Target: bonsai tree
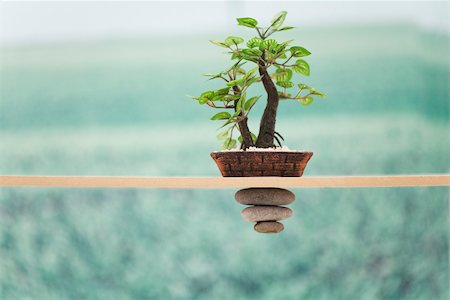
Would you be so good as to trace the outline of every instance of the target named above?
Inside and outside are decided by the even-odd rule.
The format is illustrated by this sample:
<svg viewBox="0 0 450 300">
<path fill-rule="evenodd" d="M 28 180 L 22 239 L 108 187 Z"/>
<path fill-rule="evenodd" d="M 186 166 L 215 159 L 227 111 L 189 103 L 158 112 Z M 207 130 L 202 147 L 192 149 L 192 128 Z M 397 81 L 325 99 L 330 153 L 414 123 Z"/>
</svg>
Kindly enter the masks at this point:
<svg viewBox="0 0 450 300">
<path fill-rule="evenodd" d="M 314 96 L 325 97 L 323 93 L 303 83 L 294 84 L 293 79 L 295 73 L 305 77 L 310 75 L 310 65 L 302 58 L 312 54 L 303 47 L 290 45 L 293 40 L 279 42 L 271 37 L 274 33 L 293 29 L 294 27 L 283 25 L 287 12 L 283 11 L 275 15 L 269 27 L 260 27 L 255 19 L 247 17 L 237 19 L 238 25 L 254 29 L 257 35 L 249 40 L 244 44 L 244 39 L 236 36 L 229 36 L 223 41 L 211 40 L 213 44 L 227 49 L 232 61 L 235 61 L 229 69 L 215 74 L 206 74 L 211 80 L 216 79 L 224 82 L 223 86 L 216 90 L 206 91 L 199 96 L 192 98 L 200 104 L 207 105 L 221 111 L 212 116 L 211 120 L 224 120 L 223 131 L 216 137 L 223 141 L 222 148 L 227 149 L 235 148 L 238 140 L 241 144 L 241 149 L 245 150 L 250 147 L 267 148 L 275 147 L 275 140 L 280 147 L 283 138 L 275 129 L 278 105 L 280 100 L 294 100 L 306 106 L 311 104 L 314 100 Z M 262 83 L 267 95 L 266 107 L 262 116 L 258 135 L 253 134 L 248 126 L 248 115 L 261 96 L 252 96 L 248 95 L 249 86 Z M 233 134 L 236 128 L 239 135 Z"/>
</svg>

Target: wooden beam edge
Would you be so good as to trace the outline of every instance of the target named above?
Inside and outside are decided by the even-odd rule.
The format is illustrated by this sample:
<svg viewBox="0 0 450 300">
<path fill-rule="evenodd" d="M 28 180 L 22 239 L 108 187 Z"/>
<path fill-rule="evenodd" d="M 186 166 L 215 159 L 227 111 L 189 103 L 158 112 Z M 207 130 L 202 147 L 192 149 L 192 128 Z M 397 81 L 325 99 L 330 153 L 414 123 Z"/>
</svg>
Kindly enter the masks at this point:
<svg viewBox="0 0 450 300">
<path fill-rule="evenodd" d="M 347 188 L 370 187 L 403 187 L 426 186 L 450 186 L 450 174 L 435 174 L 433 175 L 405 175 L 383 176 L 356 176 L 278 177 L 158 177 L 133 177 L 99 176 L 34 176 L 6 175 L 0 176 L 0 186 L 5 187 L 53 187 L 76 188 L 181 188 L 185 189 L 198 188 L 235 188 L 258 187 L 306 188 Z"/>
</svg>

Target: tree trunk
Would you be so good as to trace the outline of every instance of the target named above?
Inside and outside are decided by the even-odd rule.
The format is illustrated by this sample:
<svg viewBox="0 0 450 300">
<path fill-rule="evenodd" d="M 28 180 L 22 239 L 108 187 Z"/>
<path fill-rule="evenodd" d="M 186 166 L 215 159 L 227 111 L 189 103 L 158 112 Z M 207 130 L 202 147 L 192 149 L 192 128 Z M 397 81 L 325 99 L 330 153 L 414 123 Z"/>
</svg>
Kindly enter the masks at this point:
<svg viewBox="0 0 450 300">
<path fill-rule="evenodd" d="M 261 117 L 260 129 L 256 143 L 256 147 L 261 148 L 265 148 L 274 147 L 274 141 L 275 127 L 277 111 L 279 100 L 278 92 L 264 65 L 260 62 L 259 68 L 259 72 L 262 77 L 262 81 L 267 94 L 267 103 L 262 118 Z"/>
<path fill-rule="evenodd" d="M 242 138 L 242 142 L 241 149 L 245 150 L 250 147 L 254 145 L 250 130 L 249 130 L 247 122 L 248 121 L 247 116 L 240 121 L 238 123 L 239 130 L 241 134 Z M 233 90 L 237 95 L 240 92 L 237 86 L 233 86 Z M 237 99 L 234 103 L 235 107 L 237 106 Z M 242 117 L 242 113 L 240 113 L 238 117 Z"/>
<path fill-rule="evenodd" d="M 244 150 L 252 146 L 254 146 L 253 139 L 252 139 L 250 131 L 248 127 L 247 121 L 247 117 L 246 116 L 243 120 L 238 122 L 239 130 L 241 134 L 242 138 L 242 142 L 241 149 L 245 149 Z"/>
</svg>

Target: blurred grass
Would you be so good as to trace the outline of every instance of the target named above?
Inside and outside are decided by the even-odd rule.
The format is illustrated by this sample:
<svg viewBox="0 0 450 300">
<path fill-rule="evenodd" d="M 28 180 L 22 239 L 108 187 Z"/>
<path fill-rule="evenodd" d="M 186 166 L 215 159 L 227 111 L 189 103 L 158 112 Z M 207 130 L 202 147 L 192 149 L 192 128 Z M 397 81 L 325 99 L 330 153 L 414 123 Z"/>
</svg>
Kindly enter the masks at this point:
<svg viewBox="0 0 450 300">
<path fill-rule="evenodd" d="M 295 216 L 285 222 L 286 230 L 278 236 L 259 235 L 238 215 L 241 208 L 233 199 L 234 190 L 186 190 L 1 188 L 0 195 L 0 299 L 449 299 L 448 188 L 319 189 L 296 189 L 298 199 L 292 206 Z M 208 45 L 207 40 L 221 37 L 188 37 L 174 40 L 151 40 L 105 41 L 101 43 L 75 43 L 2 49 L 0 104 L 0 174 L 182 176 L 217 176 L 218 172 L 208 154 L 218 148 L 214 133 L 219 124 L 208 121 L 212 111 L 195 104 L 183 95 L 197 94 L 215 83 L 205 83 L 199 74 L 219 70 L 229 63 L 220 50 Z M 448 115 L 448 36 L 419 31 L 414 27 L 403 25 L 322 29 L 301 32 L 297 41 L 314 53 L 310 60 L 313 74 L 307 82 L 327 92 L 329 98 L 306 108 L 294 103 L 282 103 L 278 125 L 290 148 L 310 150 L 315 153 L 304 175 L 448 173 L 450 148 Z M 259 128 L 254 119 L 250 128 Z M 256 119 L 262 108 L 253 113 Z"/>
<path fill-rule="evenodd" d="M 284 222 L 287 230 L 278 236 L 258 235 L 239 215 L 240 208 L 233 200 L 233 190 L 116 190 L 25 189 L 9 188 L 3 190 L 1 227 L 2 239 L 1 243 L 2 265 L 1 278 L 3 299 L 43 298 L 48 299 L 177 299 L 331 299 L 446 299 L 448 294 L 447 188 L 409 188 L 328 190 L 316 189 L 295 191 L 299 198 L 292 206 L 295 216 Z"/>
</svg>

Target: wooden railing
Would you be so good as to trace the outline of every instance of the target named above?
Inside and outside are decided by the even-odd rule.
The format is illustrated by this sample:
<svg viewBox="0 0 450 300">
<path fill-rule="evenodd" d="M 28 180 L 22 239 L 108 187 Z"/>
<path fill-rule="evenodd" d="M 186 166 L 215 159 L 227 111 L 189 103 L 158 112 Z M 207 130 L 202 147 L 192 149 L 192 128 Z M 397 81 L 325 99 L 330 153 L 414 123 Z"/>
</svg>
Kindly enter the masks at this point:
<svg viewBox="0 0 450 300">
<path fill-rule="evenodd" d="M 426 186 L 450 186 L 450 174 L 436 174 L 434 175 L 407 175 L 385 176 L 362 176 L 288 177 L 169 177 L 124 177 L 102 176 L 32 176 L 10 175 L 0 176 L 0 186 L 7 187 L 56 187 L 79 188 L 230 188 L 263 187 L 302 188 L 351 188 L 374 187 L 403 187 Z"/>
</svg>

